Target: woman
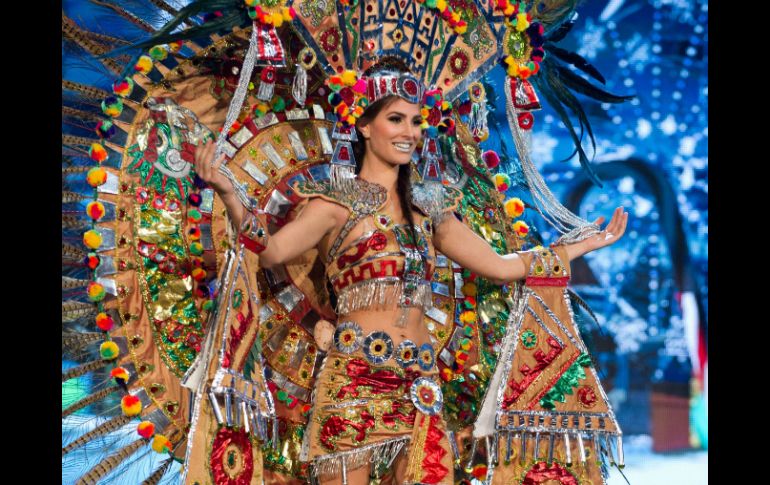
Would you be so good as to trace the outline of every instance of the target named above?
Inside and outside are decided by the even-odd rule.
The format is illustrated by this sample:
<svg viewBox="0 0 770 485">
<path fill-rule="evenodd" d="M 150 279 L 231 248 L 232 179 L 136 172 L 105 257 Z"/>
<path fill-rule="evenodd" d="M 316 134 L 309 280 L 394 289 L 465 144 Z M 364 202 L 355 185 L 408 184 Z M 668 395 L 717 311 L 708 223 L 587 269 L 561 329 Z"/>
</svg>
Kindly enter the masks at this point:
<svg viewBox="0 0 770 485">
<path fill-rule="evenodd" d="M 262 215 L 250 213 L 236 198 L 232 184 L 219 171 L 225 155 L 211 163 L 215 146 L 210 142 L 196 153 L 195 170 L 221 197 L 235 226 L 251 236 L 245 240 L 260 252 L 260 264 L 267 268 L 282 264 L 317 246 L 337 297 L 338 321 L 333 343 L 317 381 L 311 419 L 306 435 L 305 457 L 312 461 L 321 483 L 368 483 L 371 462 L 393 466 L 396 483 L 452 483 L 452 463 L 443 422 L 436 364 L 423 316 L 430 300 L 429 286 L 436 250 L 478 275 L 501 284 L 525 278 L 532 256 L 528 251 L 499 256 L 487 243 L 451 214 L 457 202 L 447 195 L 442 217 L 432 219 L 412 203 L 410 176 L 412 156 L 422 137 L 420 106 L 392 94 L 372 102 L 357 122 L 357 196 L 344 196 L 317 182 L 294 187 L 300 196 L 311 199 L 298 217 L 268 237 Z M 619 240 L 625 230 L 628 214 L 618 207 L 604 231 L 582 242 L 553 249 L 559 258 L 570 260 Z"/>
</svg>

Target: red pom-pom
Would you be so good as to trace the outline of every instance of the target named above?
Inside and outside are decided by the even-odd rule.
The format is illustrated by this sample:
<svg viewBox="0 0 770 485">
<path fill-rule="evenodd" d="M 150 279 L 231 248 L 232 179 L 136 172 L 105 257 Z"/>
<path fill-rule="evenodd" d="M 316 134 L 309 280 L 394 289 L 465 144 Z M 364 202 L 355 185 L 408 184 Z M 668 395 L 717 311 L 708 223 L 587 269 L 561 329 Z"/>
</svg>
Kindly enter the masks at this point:
<svg viewBox="0 0 770 485">
<path fill-rule="evenodd" d="M 137 430 L 138 434 L 144 438 L 147 439 L 151 438 L 154 434 L 155 430 L 155 427 L 153 423 L 149 421 L 143 421 L 138 425 Z"/>
<path fill-rule="evenodd" d="M 486 165 L 490 169 L 494 169 L 499 165 L 500 161 L 500 157 L 495 151 L 491 150 L 486 150 L 482 155 L 482 159 Z"/>
</svg>

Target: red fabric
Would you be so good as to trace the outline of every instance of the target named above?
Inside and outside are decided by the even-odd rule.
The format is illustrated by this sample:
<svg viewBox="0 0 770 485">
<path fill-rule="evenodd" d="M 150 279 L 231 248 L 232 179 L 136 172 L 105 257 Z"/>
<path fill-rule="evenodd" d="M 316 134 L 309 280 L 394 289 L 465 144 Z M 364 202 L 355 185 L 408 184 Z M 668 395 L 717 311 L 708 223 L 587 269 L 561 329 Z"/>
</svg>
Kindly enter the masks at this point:
<svg viewBox="0 0 770 485">
<path fill-rule="evenodd" d="M 337 399 L 344 399 L 348 394 L 352 397 L 359 397 L 359 386 L 368 387 L 372 394 L 379 394 L 396 391 L 399 387 L 409 384 L 410 379 L 398 376 L 395 372 L 387 370 L 379 370 L 372 372 L 369 364 L 365 361 L 361 359 L 353 359 L 348 362 L 346 369 L 347 374 L 351 379 L 350 384 L 342 387 L 337 394 Z"/>
<path fill-rule="evenodd" d="M 579 485 L 577 479 L 565 468 L 554 462 L 550 466 L 545 462 L 542 461 L 537 463 L 530 469 L 521 483 L 524 485 L 536 485 L 555 480 L 562 485 Z"/>
<path fill-rule="evenodd" d="M 526 278 L 526 286 L 538 286 L 561 287 L 566 287 L 571 277 L 530 277 L 532 276 Z"/>
<path fill-rule="evenodd" d="M 445 433 L 437 426 L 439 419 L 439 415 L 434 415 L 429 417 L 429 425 L 424 450 L 424 457 L 422 462 L 423 470 L 426 472 L 421 481 L 426 484 L 435 484 L 440 482 L 448 473 L 448 468 L 441 463 L 442 458 L 448 453 L 440 444 L 445 437 Z"/>
<path fill-rule="evenodd" d="M 547 355 L 541 350 L 534 351 L 534 357 L 537 362 L 534 368 L 530 368 L 527 364 L 522 364 L 519 370 L 525 377 L 518 383 L 515 379 L 511 379 L 508 385 L 512 391 L 510 395 L 505 396 L 503 402 L 503 407 L 507 408 L 515 402 L 536 379 L 542 372 L 563 350 L 553 338 L 549 337 L 547 341 L 551 349 Z"/>
<path fill-rule="evenodd" d="M 252 452 L 252 446 L 248 436 L 244 431 L 238 431 L 226 428 L 221 428 L 215 437 L 210 458 L 210 466 L 215 485 L 250 485 L 254 466 Z M 226 471 L 227 467 L 226 463 L 228 458 L 225 454 L 231 445 L 235 445 L 241 454 L 243 461 L 241 472 L 236 476 L 231 478 Z"/>
</svg>

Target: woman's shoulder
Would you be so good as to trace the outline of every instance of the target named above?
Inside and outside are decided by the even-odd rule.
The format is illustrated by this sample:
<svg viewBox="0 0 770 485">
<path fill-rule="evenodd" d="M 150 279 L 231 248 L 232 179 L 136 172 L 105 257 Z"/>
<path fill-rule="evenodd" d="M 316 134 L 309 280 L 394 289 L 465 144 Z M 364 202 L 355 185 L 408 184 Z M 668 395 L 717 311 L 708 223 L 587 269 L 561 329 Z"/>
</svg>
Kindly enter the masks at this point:
<svg viewBox="0 0 770 485">
<path fill-rule="evenodd" d="M 422 213 L 433 220 L 434 224 L 443 219 L 447 213 L 456 211 L 457 207 L 463 196 L 462 191 L 453 187 L 446 186 L 438 183 L 412 184 L 412 204 Z"/>
<path fill-rule="evenodd" d="M 317 198 L 342 206 L 350 211 L 360 214 L 371 214 L 384 206 L 387 200 L 387 190 L 380 185 L 372 183 L 356 178 L 351 191 L 334 187 L 329 180 L 321 180 L 317 181 L 303 180 L 294 184 L 293 188 L 299 197 L 312 199 Z"/>
</svg>

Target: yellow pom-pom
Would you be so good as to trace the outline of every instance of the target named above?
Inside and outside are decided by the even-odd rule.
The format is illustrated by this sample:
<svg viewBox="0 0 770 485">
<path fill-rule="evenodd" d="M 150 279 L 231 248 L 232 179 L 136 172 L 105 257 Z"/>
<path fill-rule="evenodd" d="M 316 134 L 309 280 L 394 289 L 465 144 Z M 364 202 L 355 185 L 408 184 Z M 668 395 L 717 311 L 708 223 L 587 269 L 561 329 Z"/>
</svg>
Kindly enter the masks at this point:
<svg viewBox="0 0 770 485">
<path fill-rule="evenodd" d="M 504 206 L 507 215 L 512 218 L 516 218 L 522 215 L 524 211 L 524 204 L 522 200 L 518 198 L 512 198 L 505 201 Z"/>
<path fill-rule="evenodd" d="M 518 13 L 517 18 L 516 29 L 520 32 L 522 32 L 527 29 L 530 25 L 530 23 L 527 18 L 527 14 L 525 13 Z"/>
<path fill-rule="evenodd" d="M 351 115 L 347 117 L 347 120 L 346 120 L 349 125 L 355 125 L 356 121 L 356 118 L 353 116 Z"/>
<path fill-rule="evenodd" d="M 137 61 L 134 67 L 136 71 L 145 74 L 149 73 L 153 67 L 153 61 L 151 57 L 146 55 L 142 55 Z"/>
<path fill-rule="evenodd" d="M 286 7 L 282 7 L 281 12 L 283 17 L 285 21 L 290 22 L 295 16 L 293 9 L 288 8 Z"/>
<path fill-rule="evenodd" d="M 271 23 L 276 27 L 281 27 L 283 23 L 284 19 L 283 15 L 279 12 L 275 12 L 270 15 Z"/>
<path fill-rule="evenodd" d="M 475 297 L 477 293 L 477 288 L 475 284 L 470 282 L 464 284 L 461 289 L 463 294 L 466 296 L 471 296 Z"/>
<path fill-rule="evenodd" d="M 455 22 L 459 22 L 461 19 L 460 14 L 456 12 L 453 12 L 451 15 L 451 19 Z"/>
<path fill-rule="evenodd" d="M 510 4 L 508 4 L 503 11 L 505 16 L 509 16 L 513 14 L 515 10 L 514 6 Z"/>
<path fill-rule="evenodd" d="M 135 396 L 128 394 L 121 399 L 121 408 L 124 414 L 125 415 L 130 417 L 140 415 L 142 408 L 142 404 L 139 398 Z"/>
<path fill-rule="evenodd" d="M 152 445 L 152 450 L 158 453 L 166 453 L 170 452 L 172 448 L 172 444 L 165 436 L 160 434 L 156 434 L 153 438 Z"/>
<path fill-rule="evenodd" d="M 466 33 L 467 31 L 467 25 L 460 25 L 462 26 L 458 26 L 454 29 L 457 34 L 461 35 Z"/>
<path fill-rule="evenodd" d="M 446 0 L 437 0 L 436 3 L 436 8 L 441 12 L 443 12 L 445 9 L 446 11 L 447 5 Z"/>
<path fill-rule="evenodd" d="M 527 224 L 523 221 L 518 221 L 513 224 L 513 229 L 516 233 L 518 235 L 522 237 L 527 235 L 529 231 L 529 228 Z"/>
<path fill-rule="evenodd" d="M 87 174 L 86 179 L 88 184 L 93 187 L 97 187 L 103 185 L 107 180 L 107 172 L 103 168 L 99 167 L 94 167 L 89 170 Z"/>
<path fill-rule="evenodd" d="M 95 230 L 90 230 L 85 232 L 83 236 L 83 241 L 86 246 L 91 249 L 96 249 L 100 247 L 102 243 L 102 237 L 99 231 Z"/>
<path fill-rule="evenodd" d="M 507 191 L 510 185 L 510 178 L 507 174 L 503 173 L 497 173 L 494 177 L 495 186 L 499 192 L 503 192 Z"/>
<path fill-rule="evenodd" d="M 357 80 L 357 76 L 355 70 L 345 70 L 341 76 L 342 83 L 346 86 L 353 86 Z"/>
<path fill-rule="evenodd" d="M 102 343 L 100 347 L 100 356 L 105 360 L 111 360 L 116 359 L 119 353 L 119 349 L 116 343 L 112 341 L 107 341 Z"/>
<path fill-rule="evenodd" d="M 476 322 L 477 316 L 476 318 L 476 313 L 473 311 L 468 310 L 461 313 L 459 319 L 460 317 L 460 321 L 464 324 L 470 324 Z"/>
</svg>

